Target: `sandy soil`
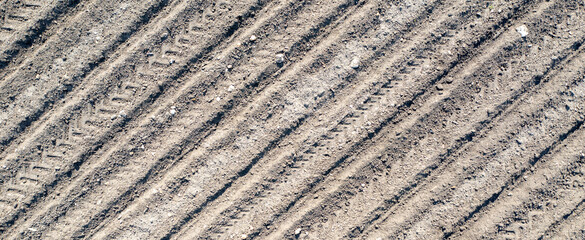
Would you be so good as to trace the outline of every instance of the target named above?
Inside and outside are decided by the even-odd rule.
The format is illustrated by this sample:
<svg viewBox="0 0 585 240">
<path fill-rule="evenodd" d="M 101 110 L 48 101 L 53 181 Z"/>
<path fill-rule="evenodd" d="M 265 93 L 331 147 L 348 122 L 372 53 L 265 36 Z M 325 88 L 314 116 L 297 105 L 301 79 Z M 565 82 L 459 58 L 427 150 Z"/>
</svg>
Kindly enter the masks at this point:
<svg viewBox="0 0 585 240">
<path fill-rule="evenodd" d="M 258 0 L 100 0 L 0 0 L 0 239 L 581 239 L 585 238 L 585 27 L 585 3 L 572 0 L 400 0 L 386 1 L 344 0 L 280 1 Z"/>
</svg>

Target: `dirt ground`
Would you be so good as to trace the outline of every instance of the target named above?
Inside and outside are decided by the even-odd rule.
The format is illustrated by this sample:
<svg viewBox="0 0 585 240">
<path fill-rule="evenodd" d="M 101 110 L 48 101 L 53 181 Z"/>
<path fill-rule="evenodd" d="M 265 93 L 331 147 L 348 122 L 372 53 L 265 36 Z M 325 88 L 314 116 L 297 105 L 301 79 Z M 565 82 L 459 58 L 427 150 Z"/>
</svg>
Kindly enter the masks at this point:
<svg viewBox="0 0 585 240">
<path fill-rule="evenodd" d="M 578 0 L 313 0 L 307 1 L 279 0 L 0 0 L 0 239 L 585 239 L 585 2 Z"/>
</svg>

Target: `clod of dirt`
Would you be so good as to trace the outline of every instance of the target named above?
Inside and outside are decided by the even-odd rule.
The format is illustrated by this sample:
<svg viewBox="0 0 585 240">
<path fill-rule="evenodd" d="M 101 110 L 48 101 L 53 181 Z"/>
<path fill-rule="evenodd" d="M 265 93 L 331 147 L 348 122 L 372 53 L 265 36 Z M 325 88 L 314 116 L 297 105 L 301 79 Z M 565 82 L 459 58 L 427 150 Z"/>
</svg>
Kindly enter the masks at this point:
<svg viewBox="0 0 585 240">
<path fill-rule="evenodd" d="M 523 38 L 527 36 L 528 34 L 528 28 L 524 25 L 522 25 L 518 27 L 517 26 L 516 30 Z"/>
<path fill-rule="evenodd" d="M 277 64 L 281 64 L 284 63 L 284 54 L 277 54 L 276 57 L 276 62 Z"/>
<path fill-rule="evenodd" d="M 354 57 L 350 63 L 350 67 L 354 69 L 355 69 L 359 68 L 360 64 L 360 59 L 357 57 L 355 57 L 355 59 Z"/>
</svg>

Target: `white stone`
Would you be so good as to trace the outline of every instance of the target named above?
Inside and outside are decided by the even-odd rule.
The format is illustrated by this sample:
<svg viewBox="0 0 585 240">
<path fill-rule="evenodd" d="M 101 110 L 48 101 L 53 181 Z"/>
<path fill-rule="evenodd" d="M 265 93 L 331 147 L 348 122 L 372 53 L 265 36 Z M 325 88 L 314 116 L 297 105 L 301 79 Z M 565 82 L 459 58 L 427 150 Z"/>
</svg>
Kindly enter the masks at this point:
<svg viewBox="0 0 585 240">
<path fill-rule="evenodd" d="M 360 67 L 360 59 L 356 57 L 355 58 L 354 57 L 350 63 L 350 67 L 354 69 L 356 69 Z"/>
<path fill-rule="evenodd" d="M 227 90 L 229 92 L 231 92 L 236 89 L 235 88 L 233 85 L 230 85 Z"/>
<path fill-rule="evenodd" d="M 295 231 L 295 235 L 299 235 L 301 233 L 302 229 L 301 228 L 297 228 Z"/>
<path fill-rule="evenodd" d="M 285 54 L 277 54 L 276 57 L 276 62 L 277 64 L 281 64 L 284 63 L 285 60 L 284 55 Z"/>
<path fill-rule="evenodd" d="M 250 37 L 250 41 L 254 41 L 258 39 L 257 38 L 255 35 L 251 35 Z"/>
<path fill-rule="evenodd" d="M 526 37 L 528 34 L 528 28 L 524 25 L 522 25 L 518 27 L 517 26 L 516 30 L 521 36 L 522 37 Z"/>
</svg>

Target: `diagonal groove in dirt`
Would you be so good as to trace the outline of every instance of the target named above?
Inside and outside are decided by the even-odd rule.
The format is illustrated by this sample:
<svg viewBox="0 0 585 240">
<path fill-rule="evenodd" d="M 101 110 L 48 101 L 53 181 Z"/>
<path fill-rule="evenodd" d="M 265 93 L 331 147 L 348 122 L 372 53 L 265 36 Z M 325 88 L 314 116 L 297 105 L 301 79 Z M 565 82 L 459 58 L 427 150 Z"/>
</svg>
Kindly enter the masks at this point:
<svg viewBox="0 0 585 240">
<path fill-rule="evenodd" d="M 344 159 L 346 158 L 343 158 L 339 161 L 343 161 L 341 162 L 346 161 Z M 329 172 L 325 172 L 325 175 L 328 175 Z M 353 151 L 351 150 L 347 151 L 351 153 Z M 339 164 L 340 164 L 340 162 L 336 163 Z M 305 194 L 300 194 L 303 195 Z M 310 185 L 312 185 L 311 183 Z M 286 210 L 285 211 L 286 213 Z"/>
<path fill-rule="evenodd" d="M 581 193 L 580 188 L 583 184 L 583 158 L 582 140 L 585 132 L 581 125 L 580 128 L 550 150 L 548 154 L 533 165 L 519 178 L 515 178 L 513 182 L 506 186 L 505 192 L 500 193 L 497 200 L 476 214 L 471 220 L 467 220 L 464 227 L 460 227 L 459 231 L 452 235 L 451 238 L 476 238 L 476 236 L 485 236 L 491 238 L 522 236 L 535 239 L 540 236 L 546 235 L 547 228 L 564 220 L 574 212 L 575 208 L 585 195 Z M 554 191 L 561 188 L 563 191 Z"/>
<path fill-rule="evenodd" d="M 576 122 L 574 126 L 566 132 L 559 136 L 559 138 L 549 146 L 544 149 L 539 155 L 530 160 L 529 165 L 518 172 L 513 174 L 511 178 L 501 187 L 500 191 L 495 193 L 487 199 L 486 199 L 470 213 L 462 219 L 457 222 L 453 227 L 458 227 L 463 225 L 470 219 L 472 218 L 486 207 L 494 202 L 498 200 L 503 191 L 507 189 L 511 185 L 519 180 L 532 167 L 542 159 L 549 154 L 552 149 L 556 148 L 560 145 L 572 134 L 583 126 L 584 121 L 581 120 Z M 451 237 L 454 232 L 446 232 L 443 237 L 446 239 Z"/>
<path fill-rule="evenodd" d="M 573 224 L 576 226 L 578 225 L 570 222 L 576 222 L 575 220 L 579 221 L 579 218 L 583 219 L 583 217 L 585 214 L 585 199 L 582 199 L 570 212 L 564 215 L 557 221 L 551 225 L 547 227 L 547 229 L 543 235 L 538 238 L 539 240 L 546 239 L 550 239 L 551 237 L 556 235 L 555 232 L 560 232 L 562 228 Z M 571 236 L 575 239 L 578 236 Z M 563 232 L 569 232 L 568 230 Z M 582 231 L 584 229 L 579 229 Z M 581 223 L 582 226 L 582 220 Z"/>
<path fill-rule="evenodd" d="M 313 0 L 309 1 L 279 0 L 102 0 L 0 0 L 0 237 L 4 239 L 252 239 L 437 238 L 474 239 L 479 238 L 578 239 L 585 238 L 583 141 L 585 36 L 585 3 L 569 0 L 515 0 L 503 1 L 461 0 Z"/>
<path fill-rule="evenodd" d="M 541 158 L 542 153 L 546 153 L 550 150 L 551 146 L 545 146 L 540 154 L 536 156 L 532 159 L 528 161 L 527 166 L 523 166 L 520 172 L 516 172 L 509 177 L 513 180 L 507 181 L 509 182 L 522 177 L 526 170 L 532 167 L 535 162 Z M 486 197 L 485 201 L 478 205 L 477 209 L 469 212 L 472 216 L 480 209 L 494 200 L 500 195 L 501 191 L 496 191 L 493 196 Z M 558 77 L 559 71 L 562 72 L 566 66 L 563 66 L 563 64 L 559 64 L 556 68 L 556 72 L 549 77 L 550 78 L 543 82 L 547 82 L 554 77 Z M 582 57 L 582 53 L 583 49 L 580 49 L 579 51 L 571 53 L 567 58 L 569 61 L 576 58 L 578 57 Z M 574 126 L 569 127 L 568 133 L 570 133 L 580 126 L 582 120 L 577 120 Z M 470 216 L 463 216 L 461 221 L 454 224 L 453 227 L 460 226 L 464 222 L 468 220 Z M 566 138 L 565 134 L 560 134 L 558 142 L 550 143 L 554 145 L 559 142 L 561 142 Z M 583 79 L 576 79 L 573 83 L 569 84 L 570 86 L 575 87 Z M 544 84 L 540 84 L 532 91 L 538 91 L 542 89 Z M 543 104 L 546 106 L 555 107 L 552 102 L 547 102 Z M 576 42 L 573 46 L 581 46 L 583 40 L 580 40 L 580 42 Z M 482 166 L 476 166 L 472 167 L 479 169 L 475 171 L 480 171 L 484 165 L 478 164 Z M 482 136 L 488 135 L 487 133 L 478 134 L 481 140 Z M 504 189 L 509 185 L 506 183 L 504 183 L 502 189 Z M 491 157 L 495 158 L 497 153 L 492 153 Z M 537 80 L 538 84 L 542 79 L 540 77 Z M 454 184 L 455 187 L 461 184 Z M 561 61 L 564 63 L 569 62 L 567 61 Z M 465 180 L 457 180 L 461 182 Z M 474 140 L 479 141 L 479 138 Z M 491 128 L 489 131 L 493 131 Z M 570 49 L 575 49 L 571 47 Z M 501 142 L 505 143 L 506 141 Z M 446 169 L 447 167 L 442 168 Z M 442 174 L 440 173 L 435 175 Z"/>
<path fill-rule="evenodd" d="M 287 130 L 287 132 L 290 132 L 290 130 Z M 321 64 L 323 63 L 319 63 L 317 64 Z M 286 134 L 286 133 L 285 132 L 285 134 Z"/>
<path fill-rule="evenodd" d="M 487 134 L 479 134 L 479 136 L 484 136 Z M 557 67 L 561 69 L 565 67 Z M 443 169 L 447 169 L 445 168 L 447 167 L 443 168 Z M 580 50 L 579 53 L 581 52 Z M 573 55 L 573 57 L 574 57 L 574 56 Z M 540 82 L 540 79 L 539 80 Z"/>
<path fill-rule="evenodd" d="M 250 236 L 255 236 L 253 234 Z"/>
<path fill-rule="evenodd" d="M 81 164 L 95 152 L 99 150 L 107 140 L 113 137 L 111 133 L 106 133 L 104 139 L 98 140 L 94 146 L 88 150 L 73 164 L 72 163 L 73 167 L 66 171 L 63 171 L 51 184 L 47 184 L 46 187 L 50 188 L 54 188 L 59 181 L 59 179 L 66 179 L 75 171 L 81 166 Z M 152 103 L 164 92 L 162 87 L 158 87 L 148 95 L 146 97 L 142 102 L 138 102 L 134 109 L 128 114 L 130 115 L 134 114 L 138 115 L 137 111 L 139 110 L 145 109 L 148 105 Z M 114 124 L 114 128 L 109 132 L 113 133 L 118 131 L 115 129 L 118 129 L 126 125 L 132 119 L 126 118 L 121 121 L 117 124 Z M 233 27 L 228 28 L 228 34 L 222 34 L 220 39 L 225 39 L 230 37 L 229 32 L 233 33 L 235 31 Z M 214 46 L 218 46 L 221 41 L 217 41 L 211 45 L 213 47 L 208 47 L 207 49 L 210 53 Z M 200 54 L 195 56 L 190 60 L 201 58 L 205 54 Z M 42 193 L 33 199 L 37 199 L 47 193 Z M 184 74 L 188 72 L 185 70 L 179 72 L 179 74 Z M 175 78 L 179 78 L 181 75 L 175 75 Z M 251 12 L 255 9 L 250 9 Z M 238 26 L 237 22 L 235 26 Z"/>
<path fill-rule="evenodd" d="M 259 153 L 255 159 L 258 159 L 257 157 L 259 156 L 261 160 L 262 157 L 264 157 L 264 153 L 265 154 L 263 150 L 260 154 Z M 286 134 L 286 132 L 289 132 L 289 130 L 284 130 Z M 239 175 L 240 176 L 242 176 L 241 172 Z M 304 117 L 300 119 L 305 119 L 305 117 Z M 245 168 L 244 170 L 245 172 L 247 168 Z M 230 184 L 227 186 L 231 186 L 231 184 L 227 183 Z M 255 162 L 257 160 L 254 160 L 254 161 Z M 221 188 L 224 189 L 226 188 Z"/>
<path fill-rule="evenodd" d="M 185 138 L 184 142 L 178 145 L 185 146 L 180 154 L 174 154 L 177 160 L 172 163 L 162 161 L 149 170 L 145 176 L 137 182 L 138 186 L 135 186 L 124 193 L 118 202 L 111 205 L 126 204 L 125 202 L 131 202 L 132 198 L 142 193 L 151 181 L 155 180 L 179 162 L 184 160 L 185 156 L 195 149 L 203 139 L 208 138 L 215 131 L 207 131 L 203 129 L 210 129 L 214 130 L 217 125 L 224 119 L 234 114 L 229 111 L 217 113 L 214 118 L 208 121 L 205 126 L 191 133 L 190 136 Z M 332 18 L 339 16 L 331 16 L 326 19 L 308 35 L 305 36 L 291 48 L 290 57 L 298 57 L 304 50 L 300 49 L 310 49 L 305 44 L 316 38 L 320 37 L 321 31 L 317 31 L 317 29 L 329 28 L 328 24 L 332 22 Z M 261 91 L 269 83 L 261 82 L 268 76 L 273 76 L 269 79 L 277 79 L 285 68 L 282 68 L 275 72 L 268 66 L 259 77 L 256 82 L 250 83 L 239 97 L 244 98 L 252 95 L 251 93 Z M 230 109 L 234 108 L 241 102 L 246 102 L 243 100 L 237 100 L 237 102 L 228 104 L 231 107 L 221 107 L 224 109 Z M 119 207 L 113 215 L 119 214 L 125 207 Z M 341 10 L 353 5 L 351 4 L 341 5 L 340 10 Z M 193 139 L 199 139 L 194 143 Z M 193 142 L 190 145 L 185 142 Z M 165 158 L 171 158 L 169 155 Z M 97 222 L 102 222 L 102 219 Z M 326 33 L 329 31 L 323 31 Z"/>
<path fill-rule="evenodd" d="M 459 153 L 458 149 L 463 149 L 465 145 L 477 141 L 488 134 L 480 130 L 491 131 L 490 123 L 495 122 L 497 118 L 491 118 L 491 121 L 483 121 L 481 124 L 481 128 L 468 134 L 457 141 L 457 145 L 453 148 L 449 148 L 446 152 L 442 154 L 440 164 L 431 166 L 427 168 L 419 173 L 416 181 L 408 187 L 401 190 L 402 194 L 396 195 L 402 197 L 390 200 L 382 207 L 378 211 L 388 212 L 394 206 L 401 203 L 400 198 L 410 199 L 413 196 L 417 194 L 416 189 L 430 181 L 431 174 L 436 175 L 441 175 L 441 172 L 446 170 L 454 162 L 448 158 L 453 158 Z M 534 78 L 534 81 L 528 82 L 528 86 L 524 86 L 526 91 L 520 91 L 521 94 L 515 96 L 511 99 L 518 99 L 526 93 L 531 93 L 528 89 L 532 90 L 531 87 L 542 87 L 541 83 L 544 77 L 547 78 L 551 75 L 554 76 L 557 71 L 563 68 L 561 63 L 565 63 L 565 61 L 559 61 L 554 67 L 549 69 L 546 74 L 541 75 Z M 495 109 L 498 109 L 494 117 L 504 118 L 511 113 L 505 110 L 511 107 L 517 100 L 507 101 Z M 373 226 L 382 215 L 376 214 L 372 220 L 364 226 Z M 570 59 L 575 57 L 578 55 L 570 55 Z M 381 220 L 383 223 L 385 220 Z"/>
<path fill-rule="evenodd" d="M 121 32 L 112 39 L 107 47 L 94 47 L 101 50 L 88 58 L 72 59 L 68 61 L 80 60 L 81 66 L 71 66 L 72 70 L 67 71 L 61 69 L 69 69 L 69 64 L 65 67 L 59 66 L 66 63 L 67 55 L 58 50 L 52 49 L 53 45 L 68 45 L 60 42 L 67 42 L 66 36 L 56 35 L 47 40 L 44 45 L 30 55 L 31 60 L 23 61 L 16 71 L 5 77 L 5 81 L 0 82 L 1 101 L 0 106 L 7 113 L 0 115 L 0 119 L 11 118 L 10 124 L 2 122 L 3 130 L 0 136 L 0 154 L 4 153 L 7 147 L 19 138 L 23 138 L 22 134 L 49 112 L 53 109 L 53 105 L 57 104 L 71 94 L 81 83 L 80 79 L 88 79 L 94 71 L 100 70 L 103 65 L 108 63 L 108 58 L 124 50 L 125 42 L 142 29 L 162 10 L 173 1 L 165 0 L 160 0 L 147 7 L 137 18 L 129 26 Z M 54 57 L 55 64 L 34 62 L 40 55 L 45 55 L 42 59 Z M 21 80 L 26 77 L 36 79 L 41 89 L 37 90 L 36 86 L 29 86 L 34 82 L 28 82 Z M 9 103 L 20 101 L 24 99 L 30 102 L 23 107 Z M 42 99 L 30 98 L 28 91 L 35 91 L 33 97 L 44 96 Z M 65 75 L 56 77 L 51 75 L 52 71 Z M 80 12 L 76 18 L 81 18 L 84 12 Z M 32 72 L 31 65 L 39 69 Z M 30 106 L 37 102 L 36 106 Z M 59 58 L 63 62 L 58 62 Z M 41 70 L 45 68 L 49 70 Z"/>
<path fill-rule="evenodd" d="M 11 30 L 6 33 L 0 33 L 0 46 L 3 50 L 0 54 L 0 76 L 4 76 L 9 65 L 14 64 L 14 62 L 21 62 L 20 58 L 24 57 L 24 53 L 32 47 L 36 48 L 38 40 L 49 38 L 53 33 L 47 30 L 62 22 L 67 15 L 75 15 L 79 9 L 76 9 L 80 2 L 79 0 L 70 0 L 66 1 L 54 1 L 49 3 L 45 3 L 43 6 L 32 3 L 12 3 L 15 5 L 5 6 L 12 9 L 3 9 L 2 13 L 11 12 L 19 16 L 23 16 L 27 15 L 26 21 L 17 23 L 25 28 L 10 26 Z M 6 29 L 6 25 L 0 24 L 2 29 Z M 0 19 L 4 19 L 4 14 L 0 14 Z"/>
</svg>

